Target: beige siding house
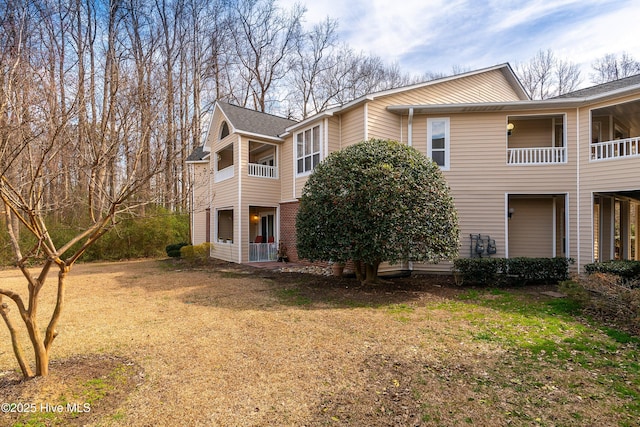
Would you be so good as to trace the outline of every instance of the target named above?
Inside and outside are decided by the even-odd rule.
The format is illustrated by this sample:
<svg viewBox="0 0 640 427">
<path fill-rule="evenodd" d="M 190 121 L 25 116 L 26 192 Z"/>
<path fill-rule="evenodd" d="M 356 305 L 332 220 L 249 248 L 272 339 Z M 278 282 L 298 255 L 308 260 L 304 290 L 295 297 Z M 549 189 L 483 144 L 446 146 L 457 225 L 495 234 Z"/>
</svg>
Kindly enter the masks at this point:
<svg viewBox="0 0 640 427">
<path fill-rule="evenodd" d="M 213 241 L 213 257 L 241 263 L 274 259 L 278 241 L 287 247 L 290 259 L 297 260 L 295 248 L 295 216 L 304 185 L 316 165 L 333 152 L 371 137 L 394 139 L 417 149 L 438 163 L 453 193 L 460 220 L 460 257 L 569 257 L 576 260 L 576 270 L 588 263 L 612 259 L 639 259 L 640 197 L 640 75 L 541 101 L 530 100 L 508 63 L 416 85 L 375 93 L 323 112 L 299 123 L 222 103 L 216 104 L 206 143 L 189 157 L 194 183 L 192 194 L 192 242 Z M 450 271 L 450 263 L 431 264 L 406 263 L 386 269 L 409 269 L 415 271 Z"/>
</svg>

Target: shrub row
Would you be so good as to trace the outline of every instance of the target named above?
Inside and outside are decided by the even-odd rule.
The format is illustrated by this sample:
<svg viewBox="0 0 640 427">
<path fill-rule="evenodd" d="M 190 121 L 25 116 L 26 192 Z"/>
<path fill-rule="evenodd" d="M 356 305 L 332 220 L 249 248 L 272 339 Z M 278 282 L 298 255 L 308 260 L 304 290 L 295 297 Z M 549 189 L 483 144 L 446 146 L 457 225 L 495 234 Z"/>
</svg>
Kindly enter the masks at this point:
<svg viewBox="0 0 640 427">
<path fill-rule="evenodd" d="M 585 272 L 590 275 L 596 273 L 600 273 L 612 275 L 618 277 L 619 282 L 628 286 L 638 286 L 640 283 L 640 261 L 618 260 L 612 260 L 603 262 L 589 264 L 585 265 Z"/>
<path fill-rule="evenodd" d="M 180 257 L 186 259 L 190 261 L 206 261 L 210 256 L 210 252 L 212 247 L 211 243 L 206 242 L 198 245 L 188 245 L 180 247 Z"/>
<path fill-rule="evenodd" d="M 188 246 L 188 243 L 182 242 L 181 243 L 166 245 L 165 249 L 167 256 L 175 258 L 177 258 L 181 257 L 181 252 L 183 247 Z"/>
<path fill-rule="evenodd" d="M 493 286 L 531 284 L 555 283 L 569 279 L 569 265 L 573 263 L 572 259 L 560 257 L 550 258 L 534 258 L 518 257 L 516 258 L 460 258 L 455 260 L 453 269 L 459 284 L 473 284 Z"/>
</svg>

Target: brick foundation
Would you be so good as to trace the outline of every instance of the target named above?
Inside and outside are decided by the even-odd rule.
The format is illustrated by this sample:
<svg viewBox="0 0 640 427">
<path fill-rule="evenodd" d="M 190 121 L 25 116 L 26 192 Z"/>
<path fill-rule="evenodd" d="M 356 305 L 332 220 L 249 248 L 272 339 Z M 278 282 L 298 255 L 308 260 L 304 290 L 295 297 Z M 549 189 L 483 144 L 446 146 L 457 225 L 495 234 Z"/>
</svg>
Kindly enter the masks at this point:
<svg viewBox="0 0 640 427">
<path fill-rule="evenodd" d="M 299 202 L 280 203 L 280 239 L 287 249 L 287 254 L 290 262 L 299 262 L 296 247 L 296 217 L 299 207 Z"/>
<path fill-rule="evenodd" d="M 296 246 L 296 218 L 299 207 L 299 202 L 280 203 L 280 239 L 287 249 L 287 253 L 290 262 L 293 262 L 306 265 L 312 265 L 322 267 L 328 266 L 328 263 L 322 261 L 312 262 L 298 257 Z"/>
</svg>

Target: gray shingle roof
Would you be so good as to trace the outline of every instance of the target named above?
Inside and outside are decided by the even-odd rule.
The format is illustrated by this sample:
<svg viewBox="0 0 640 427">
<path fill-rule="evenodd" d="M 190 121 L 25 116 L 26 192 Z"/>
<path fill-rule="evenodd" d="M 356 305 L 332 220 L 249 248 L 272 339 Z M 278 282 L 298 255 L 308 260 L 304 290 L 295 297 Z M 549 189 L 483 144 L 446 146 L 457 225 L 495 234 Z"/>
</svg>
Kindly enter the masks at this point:
<svg viewBox="0 0 640 427">
<path fill-rule="evenodd" d="M 205 152 L 203 150 L 203 146 L 199 146 L 194 149 L 192 153 L 188 156 L 186 160 L 187 162 L 198 161 L 202 160 L 211 153 Z"/>
<path fill-rule="evenodd" d="M 296 121 L 256 111 L 222 102 L 218 102 L 218 105 L 223 112 L 225 114 L 236 131 L 241 131 L 273 137 L 276 137 L 284 133 L 286 128 L 296 123 Z"/>
<path fill-rule="evenodd" d="M 636 85 L 640 84 L 640 74 L 636 75 L 609 82 L 575 91 L 556 97 L 557 98 L 578 98 L 594 96 Z"/>
</svg>

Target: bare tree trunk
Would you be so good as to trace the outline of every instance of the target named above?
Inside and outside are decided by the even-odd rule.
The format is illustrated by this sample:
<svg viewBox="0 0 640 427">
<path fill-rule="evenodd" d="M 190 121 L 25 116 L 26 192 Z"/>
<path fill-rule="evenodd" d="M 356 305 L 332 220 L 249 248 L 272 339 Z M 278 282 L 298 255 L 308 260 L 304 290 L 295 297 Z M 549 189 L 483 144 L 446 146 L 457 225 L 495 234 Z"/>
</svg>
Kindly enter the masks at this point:
<svg viewBox="0 0 640 427">
<path fill-rule="evenodd" d="M 24 355 L 24 352 L 18 336 L 18 332 L 9 316 L 9 306 L 2 301 L 2 295 L 0 295 L 0 314 L 5 322 L 10 334 L 12 342 L 12 347 L 17 361 L 20 367 L 23 377 L 28 378 L 33 376 L 33 372 Z"/>
</svg>

